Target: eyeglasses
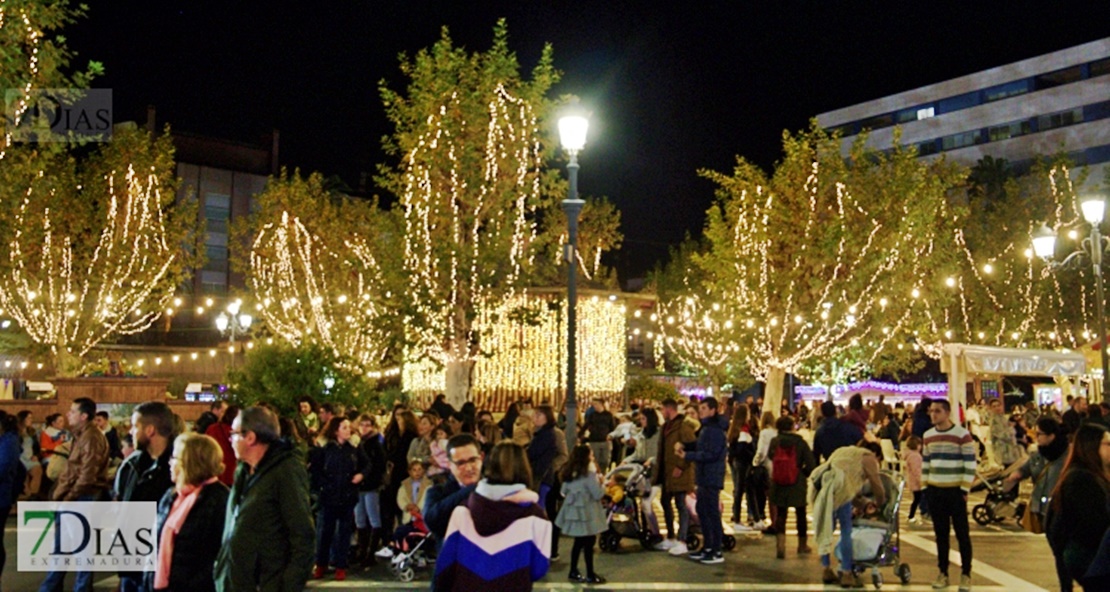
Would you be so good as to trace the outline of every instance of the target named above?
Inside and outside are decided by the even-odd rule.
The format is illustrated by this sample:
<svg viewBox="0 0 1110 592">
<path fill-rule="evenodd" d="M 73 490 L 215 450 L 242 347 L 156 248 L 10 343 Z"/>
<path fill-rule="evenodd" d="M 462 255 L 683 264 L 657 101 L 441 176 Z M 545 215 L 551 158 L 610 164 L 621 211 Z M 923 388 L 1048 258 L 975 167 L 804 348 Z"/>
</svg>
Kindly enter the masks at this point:
<svg viewBox="0 0 1110 592">
<path fill-rule="evenodd" d="M 481 460 L 481 456 L 476 456 L 468 459 L 454 460 L 449 461 L 457 467 L 462 468 L 466 466 L 476 466 Z"/>
</svg>

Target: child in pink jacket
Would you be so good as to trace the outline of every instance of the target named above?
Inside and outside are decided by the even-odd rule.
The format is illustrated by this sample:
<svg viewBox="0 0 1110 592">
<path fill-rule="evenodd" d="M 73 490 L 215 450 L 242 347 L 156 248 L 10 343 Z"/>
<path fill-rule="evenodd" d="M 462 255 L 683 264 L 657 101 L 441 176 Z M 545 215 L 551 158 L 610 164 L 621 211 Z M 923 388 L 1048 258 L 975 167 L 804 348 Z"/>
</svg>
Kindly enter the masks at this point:
<svg viewBox="0 0 1110 592">
<path fill-rule="evenodd" d="M 908 489 L 913 492 L 913 499 L 909 514 L 909 518 L 912 523 L 915 519 L 915 514 L 922 497 L 922 457 L 921 452 L 922 440 L 916 436 L 912 436 L 907 439 L 904 447 L 901 452 Z"/>
</svg>

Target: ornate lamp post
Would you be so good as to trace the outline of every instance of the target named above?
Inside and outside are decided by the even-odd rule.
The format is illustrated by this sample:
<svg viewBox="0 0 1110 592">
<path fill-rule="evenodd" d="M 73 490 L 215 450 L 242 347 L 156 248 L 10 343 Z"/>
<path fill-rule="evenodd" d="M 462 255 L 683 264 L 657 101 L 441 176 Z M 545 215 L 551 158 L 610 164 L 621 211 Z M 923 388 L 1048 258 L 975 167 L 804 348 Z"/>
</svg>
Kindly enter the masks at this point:
<svg viewBox="0 0 1110 592">
<path fill-rule="evenodd" d="M 1060 262 L 1054 261 L 1056 237 L 1052 230 L 1043 225 L 1033 239 L 1033 248 L 1036 255 L 1041 258 L 1054 270 L 1071 265 L 1079 265 L 1081 257 L 1085 255 L 1090 258 L 1096 286 L 1096 305 L 1102 372 L 1102 385 L 1100 398 L 1105 397 L 1110 376 L 1110 358 L 1107 351 L 1107 335 L 1105 323 L 1104 300 L 1104 281 L 1101 268 L 1103 252 L 1110 249 L 1110 239 L 1102 236 L 1099 227 L 1105 216 L 1105 199 L 1100 196 L 1089 196 L 1080 203 L 1083 217 L 1090 226 L 1089 236 L 1081 240 L 1079 249 L 1073 252 Z"/>
<path fill-rule="evenodd" d="M 561 144 L 569 155 L 568 172 L 569 182 L 568 197 L 561 203 L 568 222 L 568 243 L 565 249 L 564 258 L 568 265 L 567 304 L 567 348 L 566 405 L 567 426 L 566 433 L 568 448 L 573 448 L 577 441 L 576 361 L 576 295 L 577 237 L 579 217 L 585 202 L 578 198 L 577 177 L 579 167 L 576 154 L 585 146 L 588 122 L 585 117 L 574 115 L 561 117 L 558 123 Z"/>
<path fill-rule="evenodd" d="M 246 334 L 250 327 L 253 321 L 253 317 L 249 314 L 245 313 L 240 313 L 241 301 L 236 300 L 229 303 L 226 312 L 221 312 L 215 320 L 216 327 L 221 333 L 229 336 L 230 345 L 229 348 L 231 355 L 231 365 L 234 366 L 235 346 L 235 341 L 236 337 Z"/>
</svg>

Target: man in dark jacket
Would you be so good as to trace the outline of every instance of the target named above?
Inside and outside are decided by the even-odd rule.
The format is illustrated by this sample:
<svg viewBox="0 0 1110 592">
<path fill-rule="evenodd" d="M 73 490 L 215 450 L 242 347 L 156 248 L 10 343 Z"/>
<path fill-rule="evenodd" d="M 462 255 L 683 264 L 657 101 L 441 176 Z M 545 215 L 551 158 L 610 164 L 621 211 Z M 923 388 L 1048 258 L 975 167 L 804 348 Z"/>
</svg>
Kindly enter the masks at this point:
<svg viewBox="0 0 1110 592">
<path fill-rule="evenodd" d="M 471 434 L 463 433 L 452 436 L 448 441 L 447 450 L 451 475 L 446 482 L 431 487 L 425 495 L 425 502 L 423 510 L 425 524 L 434 537 L 437 551 L 441 548 L 450 520 L 451 515 L 455 508 L 465 503 L 481 478 L 483 466 L 483 457 L 479 443 Z M 432 590 L 436 590 L 434 577 L 432 583 Z"/>
<path fill-rule="evenodd" d="M 111 426 L 109 414 L 105 411 L 98 411 L 94 420 L 96 426 L 105 436 L 109 445 L 109 449 L 110 459 L 123 459 L 121 441 L 119 435 L 115 429 Z"/>
<path fill-rule="evenodd" d="M 821 406 L 821 411 L 823 418 L 814 435 L 813 451 L 818 463 L 828 458 L 838 448 L 854 445 L 863 438 L 863 432 L 856 425 L 836 417 L 837 412 L 836 405 L 831 401 L 824 401 Z"/>
<path fill-rule="evenodd" d="M 724 562 L 722 550 L 723 530 L 720 508 L 720 493 L 724 486 L 727 451 L 726 431 L 729 418 L 718 415 L 718 403 L 714 397 L 707 397 L 699 403 L 698 412 L 702 427 L 695 443 L 683 445 L 676 442 L 675 451 L 678 456 L 696 464 L 696 509 L 705 540 L 703 550 L 689 555 L 691 559 L 707 564 L 718 564 Z"/>
<path fill-rule="evenodd" d="M 1062 425 L 1064 434 L 1070 438 L 1077 430 L 1082 421 L 1086 419 L 1088 410 L 1088 404 L 1086 398 L 1080 396 L 1072 399 L 1069 409 L 1062 414 Z"/>
<path fill-rule="evenodd" d="M 599 473 L 603 474 L 607 472 L 611 461 L 611 444 L 607 437 L 615 429 L 617 424 L 613 415 L 606 408 L 604 399 L 595 398 L 592 405 L 594 412 L 586 418 L 586 427 L 587 441 L 593 452 Z"/>
<path fill-rule="evenodd" d="M 260 407 L 249 407 L 241 412 L 232 423 L 232 445 L 240 462 L 229 498 L 222 547 L 216 561 L 214 572 L 217 590 L 224 592 L 251 590 L 290 592 L 303 590 L 313 565 L 314 529 L 311 517 L 308 476 L 303 462 L 298 458 L 289 442 L 280 438 L 278 422 L 272 413 Z"/>
<path fill-rule="evenodd" d="M 445 420 L 455 413 L 453 406 L 446 401 L 446 396 L 441 393 L 436 395 L 435 400 L 429 409 L 435 412 L 437 416 Z"/>
<path fill-rule="evenodd" d="M 173 448 L 172 441 L 176 437 L 174 416 L 168 405 L 162 402 L 151 401 L 140 404 L 133 412 L 131 433 L 136 449 L 120 466 L 115 476 L 113 495 L 114 501 L 133 502 L 159 502 L 163 496 L 173 485 L 169 464 Z M 120 592 L 151 592 L 145 587 L 143 572 L 120 572 Z"/>
</svg>

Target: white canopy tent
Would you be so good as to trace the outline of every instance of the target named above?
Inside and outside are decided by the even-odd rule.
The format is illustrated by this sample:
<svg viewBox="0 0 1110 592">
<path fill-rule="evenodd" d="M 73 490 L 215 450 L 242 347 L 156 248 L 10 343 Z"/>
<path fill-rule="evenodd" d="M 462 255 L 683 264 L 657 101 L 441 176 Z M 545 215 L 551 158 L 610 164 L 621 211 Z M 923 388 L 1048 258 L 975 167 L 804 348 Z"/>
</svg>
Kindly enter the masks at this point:
<svg viewBox="0 0 1110 592">
<path fill-rule="evenodd" d="M 944 354 L 941 360 L 941 370 L 948 374 L 948 398 L 954 410 L 961 406 L 966 409 L 966 392 L 967 374 L 972 373 L 998 374 L 1016 376 L 1078 377 L 1086 374 L 1086 360 L 1081 353 L 1064 353 L 1055 351 L 1009 348 L 953 343 L 943 345 Z M 959 413 L 952 413 L 953 421 L 959 421 Z"/>
</svg>

